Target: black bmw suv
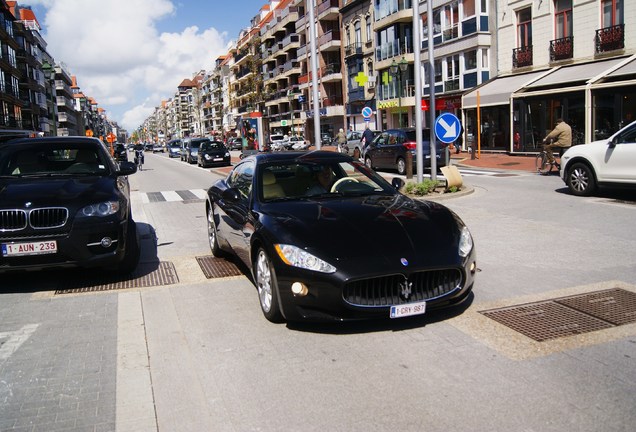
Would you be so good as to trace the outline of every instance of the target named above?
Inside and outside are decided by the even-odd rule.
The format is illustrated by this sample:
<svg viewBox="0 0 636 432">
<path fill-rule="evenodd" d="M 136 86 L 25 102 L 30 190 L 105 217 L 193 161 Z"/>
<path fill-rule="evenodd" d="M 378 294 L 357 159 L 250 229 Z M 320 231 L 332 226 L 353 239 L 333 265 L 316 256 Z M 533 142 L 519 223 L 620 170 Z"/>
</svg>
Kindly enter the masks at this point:
<svg viewBox="0 0 636 432">
<path fill-rule="evenodd" d="M 139 241 L 135 223 L 132 217 L 129 185 L 127 176 L 136 172 L 136 165 L 123 161 L 117 163 L 100 139 L 85 137 L 20 138 L 0 143 L 0 273 L 13 270 L 36 270 L 54 267 L 102 267 L 129 274 L 136 268 L 140 255 Z"/>
</svg>

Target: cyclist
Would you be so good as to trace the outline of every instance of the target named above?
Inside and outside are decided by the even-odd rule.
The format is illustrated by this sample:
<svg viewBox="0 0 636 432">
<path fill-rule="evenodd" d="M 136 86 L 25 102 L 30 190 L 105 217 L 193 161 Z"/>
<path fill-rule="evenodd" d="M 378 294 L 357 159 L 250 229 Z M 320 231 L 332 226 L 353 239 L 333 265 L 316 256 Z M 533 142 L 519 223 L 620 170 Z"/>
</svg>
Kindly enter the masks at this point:
<svg viewBox="0 0 636 432">
<path fill-rule="evenodd" d="M 135 156 L 134 160 L 137 165 L 138 168 L 141 172 L 143 164 L 144 160 L 144 149 L 143 145 L 139 144 L 135 146 Z"/>
<path fill-rule="evenodd" d="M 543 139 L 543 149 L 546 151 L 549 164 L 556 164 L 554 157 L 553 150 L 557 148 L 569 148 L 572 144 L 572 134 L 571 127 L 561 118 L 556 119 L 556 127 Z"/>
</svg>

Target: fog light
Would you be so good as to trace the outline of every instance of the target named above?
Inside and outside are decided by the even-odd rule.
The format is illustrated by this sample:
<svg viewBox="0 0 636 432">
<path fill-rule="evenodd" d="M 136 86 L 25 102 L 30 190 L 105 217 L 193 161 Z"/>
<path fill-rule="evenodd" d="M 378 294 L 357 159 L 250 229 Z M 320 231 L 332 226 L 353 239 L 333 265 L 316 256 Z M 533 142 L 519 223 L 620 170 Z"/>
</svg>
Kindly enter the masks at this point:
<svg viewBox="0 0 636 432">
<path fill-rule="evenodd" d="M 300 282 L 294 282 L 291 287 L 292 293 L 296 296 L 306 296 L 308 293 L 308 287 L 304 284 Z"/>
<path fill-rule="evenodd" d="M 105 237 L 101 239 L 101 243 L 102 247 L 107 248 L 111 246 L 112 244 L 113 243 L 111 238 L 109 237 Z"/>
</svg>

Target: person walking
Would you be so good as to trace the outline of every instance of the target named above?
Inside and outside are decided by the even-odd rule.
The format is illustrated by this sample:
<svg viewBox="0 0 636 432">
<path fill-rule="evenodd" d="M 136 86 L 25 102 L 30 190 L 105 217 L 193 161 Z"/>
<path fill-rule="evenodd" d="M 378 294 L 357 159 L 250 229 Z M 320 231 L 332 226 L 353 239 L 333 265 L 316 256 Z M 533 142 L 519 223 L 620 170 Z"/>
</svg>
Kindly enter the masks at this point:
<svg viewBox="0 0 636 432">
<path fill-rule="evenodd" d="M 346 147 L 347 140 L 346 135 L 343 128 L 340 128 L 338 133 L 336 137 L 337 144 L 337 148 L 338 152 L 342 153 L 343 152 L 345 147 Z"/>
<path fill-rule="evenodd" d="M 555 163 L 553 150 L 557 148 L 567 148 L 571 146 L 572 142 L 572 134 L 571 127 L 561 118 L 556 119 L 556 127 L 543 139 L 543 148 L 547 154 L 549 164 Z"/>
</svg>

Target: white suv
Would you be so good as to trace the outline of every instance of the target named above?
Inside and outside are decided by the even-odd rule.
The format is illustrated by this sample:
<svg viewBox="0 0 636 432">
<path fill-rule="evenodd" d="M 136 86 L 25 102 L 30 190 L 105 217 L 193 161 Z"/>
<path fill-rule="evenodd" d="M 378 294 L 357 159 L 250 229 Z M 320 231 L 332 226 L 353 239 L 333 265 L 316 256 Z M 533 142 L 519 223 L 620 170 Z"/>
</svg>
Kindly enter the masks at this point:
<svg viewBox="0 0 636 432">
<path fill-rule="evenodd" d="M 618 186 L 636 188 L 636 120 L 614 134 L 610 138 L 593 142 L 588 144 L 573 146 L 562 155 L 560 175 L 574 195 L 583 196 L 588 196 L 594 193 L 598 186 Z"/>
</svg>

